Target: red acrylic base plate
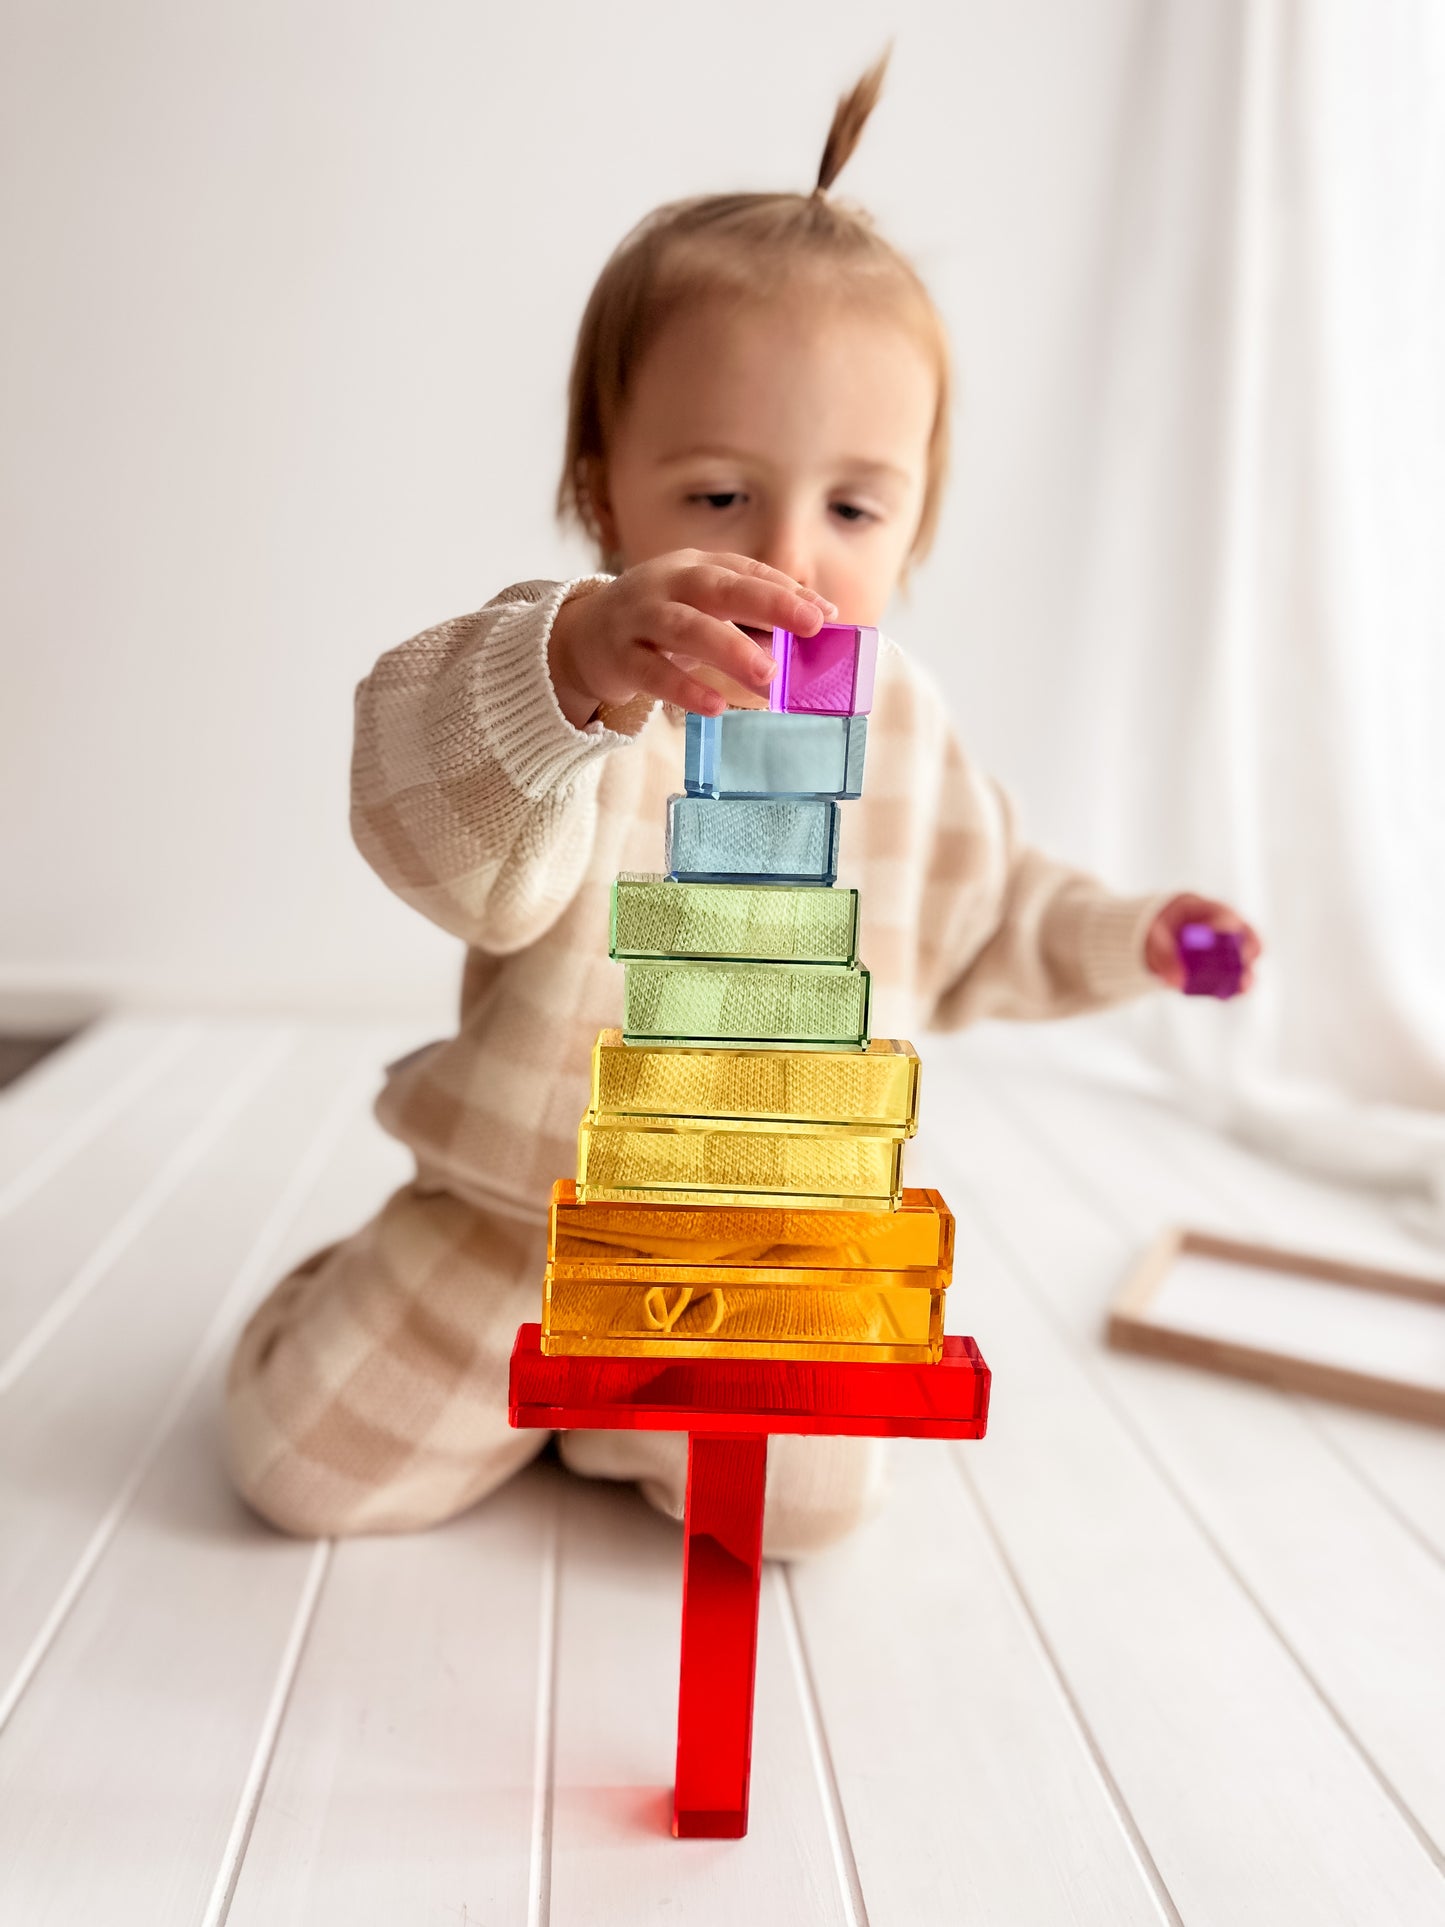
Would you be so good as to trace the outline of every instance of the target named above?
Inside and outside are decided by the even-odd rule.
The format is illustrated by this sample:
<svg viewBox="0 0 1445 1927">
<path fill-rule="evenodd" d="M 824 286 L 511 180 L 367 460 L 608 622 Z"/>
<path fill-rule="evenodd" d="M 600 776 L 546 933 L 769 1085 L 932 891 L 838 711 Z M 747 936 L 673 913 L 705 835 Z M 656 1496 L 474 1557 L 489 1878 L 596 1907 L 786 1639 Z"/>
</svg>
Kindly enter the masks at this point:
<svg viewBox="0 0 1445 1927">
<path fill-rule="evenodd" d="M 991 1373 L 971 1338 L 947 1337 L 941 1361 L 918 1363 L 709 1358 L 677 1360 L 542 1354 L 539 1324 L 523 1324 L 518 1330 L 510 1371 L 510 1423 L 517 1428 L 675 1430 L 706 1433 L 855 1435 L 977 1439 L 985 1435 Z"/>
<path fill-rule="evenodd" d="M 785 1433 L 980 1438 L 986 1427 L 991 1373 L 971 1338 L 945 1338 L 943 1359 L 931 1363 L 775 1360 L 725 1357 L 677 1359 L 542 1354 L 539 1324 L 520 1326 L 510 1363 L 510 1421 L 514 1427 L 678 1430 L 690 1433 L 685 1522 L 684 1592 L 673 1832 L 680 1837 L 739 1838 L 747 1831 L 758 1604 L 768 1434 Z"/>
</svg>

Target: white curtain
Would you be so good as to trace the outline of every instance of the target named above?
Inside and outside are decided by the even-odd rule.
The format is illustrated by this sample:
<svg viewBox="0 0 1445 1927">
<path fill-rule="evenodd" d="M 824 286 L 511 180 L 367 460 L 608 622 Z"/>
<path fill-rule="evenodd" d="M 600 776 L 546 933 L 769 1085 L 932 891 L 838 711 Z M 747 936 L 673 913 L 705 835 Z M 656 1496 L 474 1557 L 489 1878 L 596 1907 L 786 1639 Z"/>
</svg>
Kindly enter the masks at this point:
<svg viewBox="0 0 1445 1927">
<path fill-rule="evenodd" d="M 1204 537 L 1207 547 L 1175 762 L 1201 844 L 1222 851 L 1234 890 L 1268 922 L 1279 963 L 1233 1036 L 1232 1080 L 1245 1084 L 1267 1069 L 1327 1082 L 1358 1097 L 1445 1109 L 1445 535 L 1445 11 L 1434 5 L 1320 5 L 1317 0 L 1253 0 L 1239 16 L 1237 111 L 1220 132 L 1219 238 L 1228 317 L 1202 450 L 1211 472 Z M 1122 354 L 1131 351 L 1127 316 L 1117 336 Z"/>
<path fill-rule="evenodd" d="M 1129 1015 L 1128 1030 L 1213 1113 L 1254 1139 L 1319 1168 L 1396 1188 L 1445 1228 L 1445 9 L 1434 0 L 1182 0 L 1115 13 L 1112 153 L 1088 209 L 1095 230 L 1056 335 L 1056 393 L 1070 397 L 1032 463 L 1017 463 L 1017 515 L 1051 531 L 1037 567 L 1047 586 L 1000 592 L 991 608 L 1021 618 L 1016 688 L 1032 687 L 1031 740 L 1013 755 L 1025 792 L 1084 799 L 1050 837 L 1129 885 L 1189 884 L 1237 902 L 1259 925 L 1269 947 L 1257 994 L 1225 1011 L 1160 997 Z"/>
<path fill-rule="evenodd" d="M 1212 1059 L 1175 1007 L 1156 1012 L 1165 1054 L 1246 1136 L 1324 1170 L 1426 1195 L 1419 1215 L 1445 1229 L 1445 650 L 1445 11 L 1434 5 L 1319 5 L 1316 0 L 1255 0 L 1241 13 L 1230 191 L 1219 199 L 1229 327 L 1221 345 L 1209 531 L 1211 590 L 1202 598 L 1178 766 L 1201 843 L 1215 837 L 1240 901 L 1259 904 L 1278 962 L 1223 1036 L 1228 1052 Z"/>
</svg>

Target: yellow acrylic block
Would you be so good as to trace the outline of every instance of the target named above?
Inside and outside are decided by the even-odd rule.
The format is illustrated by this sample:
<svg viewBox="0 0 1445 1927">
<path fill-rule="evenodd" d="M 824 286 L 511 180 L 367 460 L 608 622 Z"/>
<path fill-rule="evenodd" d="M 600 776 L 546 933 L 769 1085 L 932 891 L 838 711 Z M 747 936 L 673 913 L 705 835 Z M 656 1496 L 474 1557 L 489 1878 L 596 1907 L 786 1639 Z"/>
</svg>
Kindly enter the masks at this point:
<svg viewBox="0 0 1445 1927">
<path fill-rule="evenodd" d="M 870 1358 L 876 1362 L 935 1362 L 942 1354 L 944 1286 L 935 1272 L 932 1284 L 888 1282 L 900 1275 L 800 1270 L 769 1275 L 752 1268 L 734 1268 L 693 1285 L 666 1280 L 649 1284 L 621 1276 L 588 1280 L 547 1275 L 540 1348 L 546 1353 L 630 1356 L 660 1355 L 783 1358 Z"/>
<path fill-rule="evenodd" d="M 580 1129 L 577 1185 L 579 1198 L 661 1201 L 847 1206 L 852 1209 L 891 1211 L 901 1191 L 903 1137 L 901 1132 L 879 1132 L 856 1126 L 776 1123 L 761 1129 L 735 1120 L 710 1120 L 687 1127 L 598 1122 L 589 1112 Z"/>
<path fill-rule="evenodd" d="M 726 1046 L 702 1047 L 624 1042 L 620 1029 L 600 1032 L 593 1051 L 592 1111 L 598 1119 L 613 1122 L 631 1118 L 713 1119 L 724 1118 L 863 1125 L 913 1134 L 917 1128 L 920 1064 L 912 1045 L 902 1040 L 873 1039 L 864 1051 Z"/>
<path fill-rule="evenodd" d="M 560 1271 L 611 1273 L 621 1266 L 655 1264 L 676 1276 L 695 1267 L 748 1266 L 829 1270 L 860 1269 L 891 1271 L 936 1268 L 946 1275 L 952 1271 L 955 1221 L 943 1197 L 933 1189 L 905 1188 L 896 1211 L 802 1208 L 791 1205 L 737 1204 L 581 1200 L 573 1179 L 554 1183 L 549 1226 L 549 1262 Z"/>
</svg>

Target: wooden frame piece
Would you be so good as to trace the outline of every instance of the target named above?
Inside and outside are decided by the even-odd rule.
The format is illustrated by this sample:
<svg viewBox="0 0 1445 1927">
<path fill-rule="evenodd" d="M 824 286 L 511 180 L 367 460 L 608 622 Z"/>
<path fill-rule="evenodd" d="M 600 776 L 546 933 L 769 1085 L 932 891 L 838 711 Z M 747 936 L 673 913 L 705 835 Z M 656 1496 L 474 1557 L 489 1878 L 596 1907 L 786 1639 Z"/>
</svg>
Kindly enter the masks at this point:
<svg viewBox="0 0 1445 1927">
<path fill-rule="evenodd" d="M 1155 1320 L 1150 1313 L 1172 1267 L 1181 1256 L 1192 1255 L 1305 1277 L 1311 1280 L 1417 1300 L 1445 1309 L 1445 1281 L 1334 1260 L 1177 1227 L 1163 1233 L 1140 1260 L 1110 1310 L 1105 1339 L 1112 1348 L 1179 1362 L 1429 1424 L 1445 1426 L 1445 1390 L 1170 1326 Z"/>
</svg>

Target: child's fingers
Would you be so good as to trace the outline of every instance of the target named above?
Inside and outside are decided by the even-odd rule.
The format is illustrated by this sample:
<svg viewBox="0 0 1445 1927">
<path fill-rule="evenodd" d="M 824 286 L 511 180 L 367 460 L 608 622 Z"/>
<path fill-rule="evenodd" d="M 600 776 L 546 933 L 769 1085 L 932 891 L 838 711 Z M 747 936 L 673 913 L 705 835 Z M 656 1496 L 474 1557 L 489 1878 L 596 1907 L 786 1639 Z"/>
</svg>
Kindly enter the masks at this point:
<svg viewBox="0 0 1445 1927">
<path fill-rule="evenodd" d="M 1166 907 L 1156 918 L 1147 932 L 1145 942 L 1145 962 L 1150 971 L 1171 987 L 1178 989 L 1183 986 L 1183 969 L 1178 954 L 1170 908 Z"/>
<path fill-rule="evenodd" d="M 1189 922 L 1205 923 L 1216 931 L 1233 933 L 1241 938 L 1241 948 L 1248 954 L 1257 954 L 1259 943 L 1257 935 L 1241 915 L 1228 904 L 1193 894 L 1184 894 L 1172 900 L 1166 909 L 1175 928 Z"/>
<path fill-rule="evenodd" d="M 1166 914 L 1175 930 L 1187 923 L 1202 923 L 1214 928 L 1222 929 L 1231 927 L 1232 914 L 1225 905 L 1193 893 L 1180 893 L 1166 907 Z"/>
<path fill-rule="evenodd" d="M 695 659 L 685 656 L 677 656 L 672 659 L 684 671 L 709 688 L 721 694 L 730 708 L 748 708 L 766 710 L 769 706 L 768 697 L 755 687 L 745 686 L 724 672 L 711 665 L 698 663 Z"/>
<path fill-rule="evenodd" d="M 1261 940 L 1251 925 L 1229 906 L 1208 900 L 1200 900 L 1201 908 L 1189 920 L 1205 921 L 1216 931 L 1233 934 L 1239 941 L 1241 958 L 1246 967 L 1258 959 L 1262 950 Z M 1248 976 L 1243 987 L 1248 987 Z"/>
<path fill-rule="evenodd" d="M 835 619 L 839 612 L 837 606 L 819 592 L 800 584 L 784 572 L 750 557 L 722 551 L 708 558 L 739 576 L 753 578 L 772 585 L 816 603 L 827 619 Z"/>
<path fill-rule="evenodd" d="M 717 668 L 745 686 L 757 690 L 766 689 L 774 673 L 772 654 L 730 621 L 719 619 L 681 601 L 667 605 L 657 626 L 663 633 L 650 638 L 668 651 L 680 653 Z"/>
<path fill-rule="evenodd" d="M 637 653 L 636 677 L 639 690 L 685 709 L 708 715 L 720 714 L 728 706 L 725 696 L 686 673 L 653 645 L 641 644 Z"/>
<path fill-rule="evenodd" d="M 741 572 L 710 561 L 689 566 L 672 582 L 671 591 L 678 602 L 726 622 L 767 629 L 775 626 L 810 635 L 828 619 L 823 601 L 771 570 L 767 578 Z"/>
</svg>

